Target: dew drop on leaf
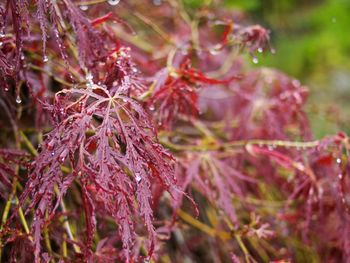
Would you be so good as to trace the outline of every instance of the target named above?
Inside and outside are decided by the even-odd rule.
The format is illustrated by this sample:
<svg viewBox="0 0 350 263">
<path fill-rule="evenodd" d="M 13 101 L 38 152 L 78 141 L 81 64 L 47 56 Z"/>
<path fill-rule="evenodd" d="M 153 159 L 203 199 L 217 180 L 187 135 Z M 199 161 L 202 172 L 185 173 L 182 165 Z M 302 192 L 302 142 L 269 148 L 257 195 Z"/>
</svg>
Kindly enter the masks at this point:
<svg viewBox="0 0 350 263">
<path fill-rule="evenodd" d="M 139 173 L 135 173 L 135 179 L 138 184 L 142 179 Z"/>
<path fill-rule="evenodd" d="M 212 48 L 214 49 L 210 49 L 209 52 L 211 55 L 216 55 L 220 53 L 220 50 L 216 48 Z"/>
<path fill-rule="evenodd" d="M 257 49 L 258 53 L 262 53 L 263 52 L 263 48 L 260 47 Z"/>
<path fill-rule="evenodd" d="M 86 80 L 87 82 L 91 82 L 93 79 L 93 77 L 91 73 L 90 72 L 86 74 Z"/>
<path fill-rule="evenodd" d="M 16 103 L 19 104 L 22 102 L 22 101 L 19 95 L 16 97 Z"/>
<path fill-rule="evenodd" d="M 112 5 L 113 6 L 117 5 L 118 3 L 119 5 L 120 0 L 108 0 L 108 4 Z"/>
<path fill-rule="evenodd" d="M 254 57 L 253 57 L 252 61 L 254 64 L 258 64 L 259 62 L 258 58 Z"/>
</svg>

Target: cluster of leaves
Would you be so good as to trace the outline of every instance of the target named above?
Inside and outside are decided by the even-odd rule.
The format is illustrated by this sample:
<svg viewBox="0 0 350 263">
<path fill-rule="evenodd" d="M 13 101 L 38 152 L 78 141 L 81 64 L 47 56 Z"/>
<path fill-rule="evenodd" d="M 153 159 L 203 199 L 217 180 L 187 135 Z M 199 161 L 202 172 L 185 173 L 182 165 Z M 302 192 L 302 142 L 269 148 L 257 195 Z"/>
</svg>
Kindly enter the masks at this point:
<svg viewBox="0 0 350 263">
<path fill-rule="evenodd" d="M 1 122 L 0 179 L 2 220 L 0 229 L 1 257 L 4 262 L 113 262 L 117 261 L 134 262 L 147 261 L 172 262 L 197 261 L 267 262 L 273 260 L 344 260 L 350 257 L 349 178 L 349 138 L 343 133 L 314 141 L 303 107 L 306 101 L 307 89 L 298 82 L 275 70 L 264 68 L 251 70 L 247 66 L 246 57 L 257 63 L 256 53 L 269 52 L 269 31 L 257 25 L 243 26 L 242 16 L 206 6 L 189 15 L 182 2 L 173 0 L 146 2 L 109 0 L 95 2 L 6 0 L 0 7 L 0 92 Z"/>
</svg>

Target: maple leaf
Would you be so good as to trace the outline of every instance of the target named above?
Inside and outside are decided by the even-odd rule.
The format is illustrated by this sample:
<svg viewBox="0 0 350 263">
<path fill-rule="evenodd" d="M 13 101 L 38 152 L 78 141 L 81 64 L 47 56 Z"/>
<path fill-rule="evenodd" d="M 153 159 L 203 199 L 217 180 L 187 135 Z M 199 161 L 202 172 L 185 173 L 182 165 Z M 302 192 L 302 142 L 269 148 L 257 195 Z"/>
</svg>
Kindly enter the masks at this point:
<svg viewBox="0 0 350 263">
<path fill-rule="evenodd" d="M 122 239 L 126 259 L 130 260 L 129 256 L 135 234 L 132 219 L 134 214 L 139 214 L 143 219 L 149 233 L 149 254 L 152 255 L 155 239 L 155 232 L 152 224 L 153 214 L 151 207 L 152 196 L 150 186 L 155 181 L 159 181 L 166 190 L 173 191 L 176 186 L 172 164 L 174 160 L 166 150 L 155 141 L 155 134 L 151 121 L 139 103 L 122 93 L 116 92 L 112 95 L 107 89 L 94 85 L 89 89 L 82 89 L 74 88 L 57 92 L 54 107 L 57 111 L 57 123 L 52 131 L 48 133 L 46 139 L 29 175 L 29 179 L 20 200 L 21 206 L 29 196 L 31 201 L 27 211 L 35 207 L 36 211 L 32 225 L 34 236 L 36 261 L 40 252 L 40 235 L 47 210 L 51 218 L 59 205 L 61 200 L 75 179 L 81 183 L 83 205 L 86 216 L 87 238 L 87 251 L 91 250 L 91 244 L 96 226 L 95 215 L 95 200 L 99 200 L 106 212 L 114 218 L 119 227 L 119 233 Z M 66 164 L 72 168 L 68 174 L 63 174 L 61 166 Z M 54 192 L 56 185 L 60 194 Z M 92 185 L 95 191 L 89 192 Z"/>
</svg>

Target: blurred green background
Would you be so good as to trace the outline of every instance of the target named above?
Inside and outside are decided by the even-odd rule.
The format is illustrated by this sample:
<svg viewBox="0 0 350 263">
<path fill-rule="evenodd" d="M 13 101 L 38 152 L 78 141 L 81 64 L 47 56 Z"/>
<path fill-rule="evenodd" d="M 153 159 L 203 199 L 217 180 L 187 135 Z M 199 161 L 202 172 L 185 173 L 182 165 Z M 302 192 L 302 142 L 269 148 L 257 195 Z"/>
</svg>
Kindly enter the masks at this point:
<svg viewBox="0 0 350 263">
<path fill-rule="evenodd" d="M 341 130 L 350 133 L 350 89 L 350 0 L 225 0 L 221 3 L 226 7 L 245 12 L 251 23 L 258 23 L 271 30 L 271 45 L 276 50 L 276 54 L 262 54 L 259 58 L 259 65 L 277 68 L 298 79 L 310 88 L 310 97 L 307 109 L 316 139 Z M 213 4 L 214 1 L 190 0 L 183 0 L 188 8 L 198 7 L 198 5 Z"/>
</svg>

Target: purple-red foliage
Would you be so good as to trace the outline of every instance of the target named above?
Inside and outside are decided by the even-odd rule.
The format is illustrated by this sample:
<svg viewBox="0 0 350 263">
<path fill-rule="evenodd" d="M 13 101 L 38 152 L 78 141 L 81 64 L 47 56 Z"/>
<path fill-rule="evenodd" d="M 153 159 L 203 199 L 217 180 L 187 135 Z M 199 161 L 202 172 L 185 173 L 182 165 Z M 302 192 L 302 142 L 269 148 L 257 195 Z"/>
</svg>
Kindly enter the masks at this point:
<svg viewBox="0 0 350 263">
<path fill-rule="evenodd" d="M 239 16 L 213 7 L 200 9 L 192 14 L 187 13 L 181 1 L 146 2 L 141 5 L 135 1 L 124 1 L 113 9 L 118 0 L 110 0 L 97 6 L 69 0 L 51 1 L 7 0 L 0 4 L 0 125 L 0 189 L 2 218 L 0 227 L 1 257 L 20 262 L 66 262 L 137 262 L 145 260 L 181 262 L 188 260 L 203 262 L 279 262 L 320 260 L 339 262 L 350 259 L 349 177 L 349 139 L 343 132 L 315 141 L 304 108 L 309 91 L 297 81 L 275 70 L 264 68 L 249 70 L 240 54 L 246 52 L 257 63 L 256 54 L 269 50 L 269 31 L 258 25 L 244 27 Z M 193 199 L 200 210 L 199 217 L 193 216 Z"/>
</svg>

